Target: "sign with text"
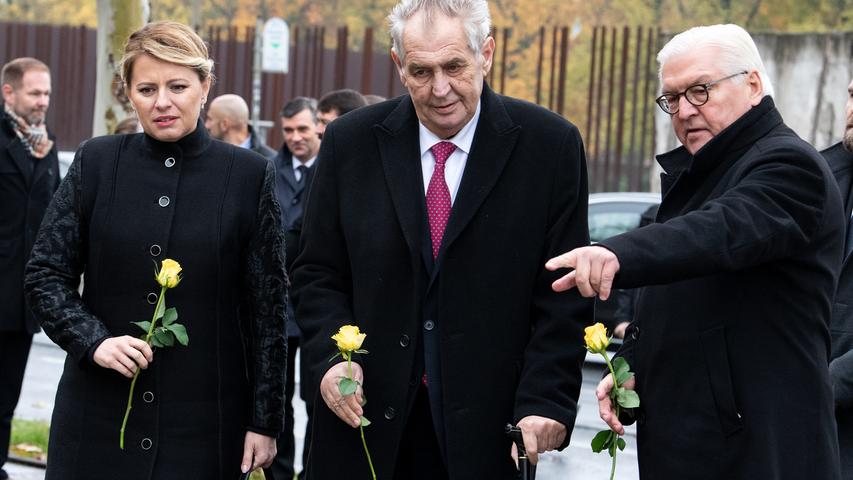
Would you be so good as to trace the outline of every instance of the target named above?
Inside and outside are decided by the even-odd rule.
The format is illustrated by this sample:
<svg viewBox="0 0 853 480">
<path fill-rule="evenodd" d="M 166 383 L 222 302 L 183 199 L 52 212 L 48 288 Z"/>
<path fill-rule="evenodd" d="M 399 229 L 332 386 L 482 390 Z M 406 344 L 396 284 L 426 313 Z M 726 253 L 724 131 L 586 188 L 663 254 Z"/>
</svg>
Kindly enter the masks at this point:
<svg viewBox="0 0 853 480">
<path fill-rule="evenodd" d="M 289 26 L 282 18 L 274 17 L 267 20 L 264 25 L 263 34 L 262 61 L 262 69 L 264 72 L 277 73 L 287 73 L 289 61 Z"/>
</svg>

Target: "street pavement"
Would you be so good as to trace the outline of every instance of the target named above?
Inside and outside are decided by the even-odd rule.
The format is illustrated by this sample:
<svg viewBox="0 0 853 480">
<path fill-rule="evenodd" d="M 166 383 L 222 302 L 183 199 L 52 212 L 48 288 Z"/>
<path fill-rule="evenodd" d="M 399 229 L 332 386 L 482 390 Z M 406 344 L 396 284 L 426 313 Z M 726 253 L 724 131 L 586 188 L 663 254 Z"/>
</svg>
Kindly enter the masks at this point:
<svg viewBox="0 0 853 480">
<path fill-rule="evenodd" d="M 536 476 L 537 480 L 605 480 L 609 478 L 610 460 L 606 453 L 598 454 L 591 452 L 589 445 L 593 436 L 604 427 L 598 416 L 594 390 L 603 368 L 600 364 L 588 363 L 584 368 L 584 378 L 580 400 L 579 414 L 570 445 L 562 452 L 551 452 L 541 456 Z M 40 334 L 35 337 L 26 372 L 21 399 L 15 414 L 16 418 L 45 420 L 49 421 L 52 412 L 56 388 L 63 366 L 65 354 L 44 335 Z M 627 448 L 618 454 L 616 476 L 617 480 L 631 480 L 639 478 L 636 455 L 636 439 L 634 427 L 628 427 L 626 435 Z M 5 466 L 12 480 L 44 480 L 44 469 L 10 463 Z M 294 400 L 297 443 L 296 459 L 299 463 L 306 419 L 304 403 L 298 399 Z"/>
</svg>

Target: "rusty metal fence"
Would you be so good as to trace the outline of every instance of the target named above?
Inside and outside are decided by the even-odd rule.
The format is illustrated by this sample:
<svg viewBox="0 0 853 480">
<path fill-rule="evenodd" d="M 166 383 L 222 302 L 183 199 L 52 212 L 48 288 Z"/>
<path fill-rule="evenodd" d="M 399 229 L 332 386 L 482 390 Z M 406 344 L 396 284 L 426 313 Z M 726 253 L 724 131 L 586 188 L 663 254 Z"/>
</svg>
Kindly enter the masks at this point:
<svg viewBox="0 0 853 480">
<path fill-rule="evenodd" d="M 580 129 L 586 145 L 591 191 L 648 190 L 648 173 L 654 150 L 653 96 L 657 85 L 654 58 L 660 33 L 655 28 L 598 26 L 583 34 L 574 35 L 569 26 L 542 27 L 537 32 L 517 32 L 510 28 L 493 29 L 496 44 L 495 61 L 487 82 L 497 91 L 529 100 L 570 118 Z M 292 26 L 289 74 L 263 74 L 261 119 L 278 121 L 280 109 L 288 99 L 301 95 L 317 97 L 330 90 L 344 88 L 390 97 L 405 93 L 384 41 L 377 42 L 372 27 L 354 36 L 347 28 L 303 27 Z M 79 27 L 37 25 L 0 22 L 0 64 L 20 56 L 33 56 L 46 62 L 53 72 L 54 94 L 47 119 L 63 150 L 73 149 L 91 135 L 96 61 L 96 30 Z M 200 33 L 209 44 L 215 67 L 216 79 L 210 97 L 229 92 L 251 99 L 254 29 L 214 27 Z M 272 128 L 266 139 L 275 149 L 283 143 L 279 128 Z M 520 84 L 531 85 L 526 91 Z"/>
</svg>

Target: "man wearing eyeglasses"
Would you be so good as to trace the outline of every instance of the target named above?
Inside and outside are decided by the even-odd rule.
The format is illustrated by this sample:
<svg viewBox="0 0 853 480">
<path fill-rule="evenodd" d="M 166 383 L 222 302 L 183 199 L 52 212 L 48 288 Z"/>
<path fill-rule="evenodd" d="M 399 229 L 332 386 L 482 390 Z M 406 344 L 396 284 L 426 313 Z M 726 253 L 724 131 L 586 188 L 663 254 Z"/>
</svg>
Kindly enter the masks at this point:
<svg viewBox="0 0 853 480">
<path fill-rule="evenodd" d="M 669 116 L 682 146 L 657 158 L 662 167 L 663 200 L 654 224 L 557 256 L 545 265 L 551 270 L 566 267 L 574 269 L 552 285 L 558 291 L 576 288 L 585 296 L 608 297 L 612 288 L 642 288 L 634 317 L 618 355 L 626 358 L 635 374 L 625 387 L 637 390 L 641 405 L 617 419 L 609 398 L 614 383 L 608 374 L 596 388 L 601 418 L 620 434 L 628 423 L 637 421 L 640 477 L 646 479 L 839 479 L 839 456 L 828 367 L 830 314 L 842 256 L 844 221 L 840 195 L 831 172 L 818 153 L 785 125 L 772 100 L 773 90 L 756 47 L 748 33 L 734 24 L 693 28 L 674 37 L 658 54 L 662 94 L 656 101 Z"/>
</svg>

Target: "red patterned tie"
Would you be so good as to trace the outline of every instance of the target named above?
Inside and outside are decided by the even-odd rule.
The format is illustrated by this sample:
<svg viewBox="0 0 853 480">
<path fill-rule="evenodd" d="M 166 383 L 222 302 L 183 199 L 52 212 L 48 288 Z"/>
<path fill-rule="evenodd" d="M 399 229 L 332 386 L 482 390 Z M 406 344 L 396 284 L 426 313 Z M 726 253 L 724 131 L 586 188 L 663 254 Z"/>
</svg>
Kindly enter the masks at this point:
<svg viewBox="0 0 853 480">
<path fill-rule="evenodd" d="M 437 257 L 445 229 L 451 210 L 451 196 L 445 180 L 445 162 L 457 147 L 451 142 L 442 141 L 436 144 L 430 148 L 435 160 L 435 167 L 427 189 L 426 199 L 431 235 L 433 258 Z"/>
</svg>

